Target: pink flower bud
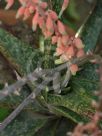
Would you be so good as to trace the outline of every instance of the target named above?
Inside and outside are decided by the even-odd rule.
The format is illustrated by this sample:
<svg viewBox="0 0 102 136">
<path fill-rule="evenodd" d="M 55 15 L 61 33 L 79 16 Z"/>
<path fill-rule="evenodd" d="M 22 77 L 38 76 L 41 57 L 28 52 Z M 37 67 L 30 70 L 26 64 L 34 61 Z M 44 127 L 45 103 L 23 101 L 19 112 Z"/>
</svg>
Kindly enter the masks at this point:
<svg viewBox="0 0 102 136">
<path fill-rule="evenodd" d="M 48 16 L 46 22 L 46 27 L 48 30 L 48 31 L 53 33 L 54 32 L 54 28 L 53 21 L 49 15 Z"/>
<path fill-rule="evenodd" d="M 40 3 L 39 2 L 39 0 L 31 0 L 36 4 Z"/>
<path fill-rule="evenodd" d="M 43 31 L 42 31 L 46 39 L 52 36 L 52 32 L 48 31 L 49 30 L 45 30 Z"/>
<path fill-rule="evenodd" d="M 40 4 L 41 8 L 46 9 L 48 5 L 47 4 L 46 2 L 43 2 Z"/>
<path fill-rule="evenodd" d="M 55 21 L 59 18 L 58 17 L 56 13 L 57 12 L 55 12 L 51 10 L 49 10 L 49 14 L 51 18 Z"/>
<path fill-rule="evenodd" d="M 16 16 L 16 20 L 17 19 L 22 16 L 24 15 L 25 9 L 24 7 L 20 7 L 17 12 Z"/>
<path fill-rule="evenodd" d="M 66 54 L 62 54 L 60 57 L 60 59 L 64 62 L 68 61 L 69 59 L 67 55 Z"/>
<path fill-rule="evenodd" d="M 75 75 L 78 70 L 78 66 L 76 64 L 72 64 L 70 67 L 70 72 L 71 70 L 72 75 Z"/>
<path fill-rule="evenodd" d="M 32 20 L 32 28 L 34 32 L 36 30 L 39 19 L 39 14 L 40 13 L 36 12 Z"/>
<path fill-rule="evenodd" d="M 58 36 L 61 34 L 59 33 L 57 25 L 54 23 L 54 27 L 55 35 Z"/>
<path fill-rule="evenodd" d="M 76 57 L 77 56 L 79 58 L 84 56 L 85 54 L 84 50 L 82 49 L 78 50 Z"/>
<path fill-rule="evenodd" d="M 84 48 L 84 46 L 80 38 L 76 38 L 75 37 L 74 42 L 75 47 L 79 49 Z"/>
<path fill-rule="evenodd" d="M 29 11 L 31 14 L 34 13 L 35 9 L 35 6 L 30 6 L 29 9 Z"/>
<path fill-rule="evenodd" d="M 69 40 L 69 36 L 68 35 L 64 35 L 63 37 L 62 35 L 62 43 L 65 45 L 67 45 Z"/>
<path fill-rule="evenodd" d="M 6 0 L 7 4 L 5 8 L 7 10 L 13 5 L 14 1 L 15 0 Z"/>
<path fill-rule="evenodd" d="M 67 7 L 69 3 L 69 0 L 64 0 L 62 7 L 62 11 L 64 11 Z"/>
<path fill-rule="evenodd" d="M 69 57 L 70 58 L 74 56 L 75 55 L 75 51 L 73 46 L 72 46 L 68 47 L 68 48 L 66 52 L 66 53 Z"/>
<path fill-rule="evenodd" d="M 24 12 L 24 16 L 23 20 L 26 20 L 30 15 L 30 13 L 29 8 L 26 8 Z"/>
<path fill-rule="evenodd" d="M 57 27 L 58 25 L 58 29 L 60 33 L 60 34 L 65 35 L 67 34 L 65 28 L 64 24 L 60 21 L 58 19 Z"/>
<path fill-rule="evenodd" d="M 28 0 L 19 0 L 20 4 L 24 7 L 26 6 Z"/>
<path fill-rule="evenodd" d="M 51 37 L 53 33 L 51 31 L 47 31 L 47 37 L 45 38 L 47 38 Z"/>
<path fill-rule="evenodd" d="M 38 23 L 40 28 L 43 30 L 47 29 L 46 28 L 45 21 L 43 17 L 39 17 Z"/>
<path fill-rule="evenodd" d="M 65 49 L 64 46 L 59 46 L 61 47 L 57 47 L 56 50 L 56 55 L 59 56 L 63 54 Z"/>
<path fill-rule="evenodd" d="M 61 37 L 58 37 L 57 43 L 57 47 L 60 47 L 62 44 Z"/>
<path fill-rule="evenodd" d="M 53 36 L 52 39 L 52 44 L 53 44 L 57 43 L 58 37 L 57 36 Z"/>
</svg>

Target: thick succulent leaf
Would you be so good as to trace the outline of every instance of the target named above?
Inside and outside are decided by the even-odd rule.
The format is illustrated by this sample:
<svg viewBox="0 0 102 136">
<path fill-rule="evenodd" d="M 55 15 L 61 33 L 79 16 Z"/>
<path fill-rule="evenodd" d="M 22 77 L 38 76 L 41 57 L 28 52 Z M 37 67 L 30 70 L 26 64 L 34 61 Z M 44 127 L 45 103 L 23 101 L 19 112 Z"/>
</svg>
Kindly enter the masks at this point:
<svg viewBox="0 0 102 136">
<path fill-rule="evenodd" d="M 5 55 L 5 57 L 11 66 L 13 66 L 18 72 L 21 76 L 25 75 L 31 72 L 37 67 L 38 59 L 40 59 L 41 54 L 39 52 L 36 48 L 34 51 L 34 49 L 25 43 L 22 42 L 9 33 L 2 29 L 0 29 L 0 53 L 1 51 L 4 57 Z M 12 95 L 11 95 L 4 100 L 2 101 L 1 105 L 5 104 L 10 110 L 15 109 L 31 92 L 30 88 L 28 86 L 24 86 L 21 91 L 20 96 Z M 33 108 L 30 106 L 29 105 L 27 109 L 29 109 L 29 108 L 34 111 L 38 111 L 43 110 L 43 108 L 39 103 L 36 99 L 33 105 Z M 2 115 L 2 112 L 1 113 Z"/>
<path fill-rule="evenodd" d="M 41 53 L 40 55 L 39 50 L 35 49 L 34 49 L 29 45 L 28 45 L 25 43 L 19 40 L 12 35 L 7 32 L 4 30 L 0 28 L 0 51 L 7 59 L 12 66 L 16 68 L 15 69 L 20 73 L 18 74 L 24 75 L 25 75 L 25 74 L 30 72 L 36 68 L 38 61 L 38 57 L 40 60 L 41 56 Z"/>
<path fill-rule="evenodd" d="M 4 131 L 3 130 L 0 134 L 0 136 L 9 136 L 7 135 L 12 136 L 34 136 L 37 131 L 42 127 L 44 126 L 47 120 L 48 119 L 40 119 L 33 116 L 33 114 L 30 114 L 22 112 L 23 113 L 19 113 L 21 114 L 14 120 L 12 121 L 14 122 L 10 123 L 10 125 L 5 128 Z"/>
<path fill-rule="evenodd" d="M 61 106 L 66 108 L 72 111 L 77 114 L 86 118 L 87 118 L 91 119 L 89 118 L 93 115 L 94 111 L 94 110 L 91 105 L 92 98 L 93 97 L 88 94 L 86 93 L 88 92 L 81 87 L 76 84 L 73 84 L 72 89 L 72 91 L 66 95 L 60 96 L 62 95 L 49 94 L 48 99 L 48 103 L 53 106 Z M 73 121 L 75 121 L 75 118 L 73 118 Z M 71 116 L 68 115 L 70 119 Z"/>
<path fill-rule="evenodd" d="M 92 92 L 98 90 L 99 86 L 99 74 L 97 73 L 98 65 L 90 63 L 88 63 L 84 65 L 82 69 L 82 70 L 79 71 L 76 75 L 77 76 L 73 76 L 71 81 L 72 83 L 72 87 L 73 85 L 73 83 L 75 83 L 84 88 L 87 92 L 88 93 L 94 93 Z"/>
<path fill-rule="evenodd" d="M 86 51 L 90 50 L 94 50 L 99 36 L 102 29 L 102 2 L 101 0 L 97 0 L 95 9 L 94 10 L 89 18 L 87 22 L 84 26 L 83 32 L 82 32 L 81 36 L 83 41 L 85 45 L 85 49 Z"/>
<path fill-rule="evenodd" d="M 61 117 L 61 118 L 54 119 L 52 120 L 48 120 L 48 121 L 45 126 L 40 129 L 40 131 L 39 131 L 34 135 L 39 136 L 65 136 L 68 131 L 72 131 L 72 130 L 75 126 L 76 124 L 70 120 L 69 120 L 65 118 Z"/>
<path fill-rule="evenodd" d="M 68 108 L 61 106 L 53 106 L 52 108 L 51 106 L 51 111 L 58 116 L 62 116 L 67 118 L 71 120 L 76 123 L 80 122 L 84 121 L 82 122 L 87 122 L 88 120 L 88 118 L 83 116 L 82 114 L 81 116 L 75 112 L 73 112 L 73 111 L 68 109 Z"/>
<path fill-rule="evenodd" d="M 56 134 L 57 128 L 59 124 L 59 119 L 56 119 L 52 120 L 48 120 L 48 121 L 44 127 L 40 129 L 40 130 L 37 134 L 36 132 L 36 136 L 55 136 Z"/>
<path fill-rule="evenodd" d="M 72 130 L 75 126 L 76 124 L 70 120 L 68 120 L 65 118 L 61 117 L 61 118 L 50 120 L 50 123 L 48 119 L 48 121 L 44 127 L 40 129 L 40 130 L 37 134 L 36 132 L 36 136 L 65 136 L 68 131 L 72 131 Z"/>
</svg>

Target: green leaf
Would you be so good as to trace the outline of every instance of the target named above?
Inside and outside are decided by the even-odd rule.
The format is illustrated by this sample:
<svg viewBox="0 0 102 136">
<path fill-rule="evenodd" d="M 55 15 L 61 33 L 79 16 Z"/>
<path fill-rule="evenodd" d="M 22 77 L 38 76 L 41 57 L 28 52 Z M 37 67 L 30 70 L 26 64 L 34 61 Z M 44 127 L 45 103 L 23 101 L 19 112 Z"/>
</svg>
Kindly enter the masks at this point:
<svg viewBox="0 0 102 136">
<path fill-rule="evenodd" d="M 48 103 L 53 106 L 60 106 L 64 107 L 77 114 L 81 117 L 82 116 L 86 118 L 86 119 L 88 118 L 89 120 L 92 115 L 93 115 L 94 111 L 94 110 L 91 105 L 92 98 L 93 97 L 89 95 L 86 91 L 87 90 L 85 90 L 79 86 L 76 85 L 78 84 L 73 84 L 73 86 L 71 86 L 72 90 L 71 92 L 66 95 L 60 96 L 62 95 L 49 94 L 48 99 Z M 75 121 L 74 115 L 72 118 L 73 118 L 73 121 Z M 71 117 L 68 114 L 69 118 Z"/>
<path fill-rule="evenodd" d="M 58 116 L 62 116 L 67 118 L 71 120 L 76 123 L 80 122 L 84 121 L 82 122 L 87 122 L 88 120 L 88 118 L 83 116 L 82 114 L 81 116 L 79 115 L 75 112 L 74 112 L 71 110 L 65 107 L 61 106 L 52 106 L 51 109 L 52 112 Z"/>
<path fill-rule="evenodd" d="M 86 51 L 90 50 L 94 50 L 99 36 L 102 29 L 102 2 L 101 0 L 97 0 L 95 9 L 94 10 L 88 20 L 84 26 L 83 31 L 81 35 L 83 41 L 85 45 L 85 49 Z"/>
<path fill-rule="evenodd" d="M 76 20 L 80 20 L 78 19 L 80 18 L 76 9 L 76 4 L 75 0 L 71 0 L 69 4 L 67 9 L 66 10 L 66 14 L 67 14 L 72 18 Z"/>
<path fill-rule="evenodd" d="M 38 59 L 41 59 L 41 54 L 38 49 L 35 49 L 23 42 L 19 40 L 12 35 L 7 32 L 4 30 L 0 28 L 0 51 L 5 57 L 9 62 L 22 76 L 28 73 L 29 73 L 35 69 L 37 65 L 38 61 Z"/>
<path fill-rule="evenodd" d="M 2 107 L 0 107 L 0 122 L 4 120 L 11 112 L 12 111 L 8 108 Z"/>
<path fill-rule="evenodd" d="M 48 121 L 44 127 L 42 128 L 41 129 L 38 133 L 37 132 L 35 136 L 55 136 L 56 134 L 57 128 L 59 124 L 59 119 L 54 119 L 52 120 L 48 120 Z"/>
<path fill-rule="evenodd" d="M 15 37 L 9 33 L 4 30 L 0 28 L 0 51 L 7 60 L 9 63 L 11 67 L 15 68 L 20 75 L 23 76 L 33 71 L 37 67 L 38 61 L 43 59 L 42 56 L 42 55 L 39 51 L 39 49 L 35 49 L 23 42 L 19 40 Z M 13 99 L 13 97 L 10 98 L 14 101 L 20 100 L 19 101 L 19 102 L 23 100 L 23 98 L 24 98 L 29 94 L 30 90 L 29 88 L 25 89 L 25 91 L 21 91 L 23 95 L 22 94 L 20 98 L 19 96 Z"/>
<path fill-rule="evenodd" d="M 80 86 L 84 88 L 87 92 L 87 93 L 91 93 L 92 95 L 93 91 L 94 91 L 98 90 L 99 86 L 99 76 L 97 72 L 96 72 L 98 68 L 98 65 L 96 64 L 89 63 L 85 64 L 82 68 L 83 69 L 79 71 L 76 75 L 77 76 L 73 76 L 71 80 L 73 86 L 73 83 L 75 83 Z"/>
<path fill-rule="evenodd" d="M 30 114 L 23 112 L 21 113 L 20 114 L 15 120 L 14 119 L 12 123 L 10 123 L 10 125 L 5 128 L 4 131 L 3 130 L 0 134 L 0 136 L 9 136 L 7 135 L 12 136 L 34 136 L 34 134 L 38 131 L 39 131 L 40 128 L 44 126 L 47 120 L 45 119 L 40 119 L 35 117 L 31 114 Z"/>
</svg>

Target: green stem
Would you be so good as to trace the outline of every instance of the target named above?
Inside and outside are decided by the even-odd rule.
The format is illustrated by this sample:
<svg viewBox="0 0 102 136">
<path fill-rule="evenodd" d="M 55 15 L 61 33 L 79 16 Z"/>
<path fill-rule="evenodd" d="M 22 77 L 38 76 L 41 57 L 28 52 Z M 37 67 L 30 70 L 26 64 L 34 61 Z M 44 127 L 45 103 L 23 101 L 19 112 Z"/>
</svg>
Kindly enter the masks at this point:
<svg viewBox="0 0 102 136">
<path fill-rule="evenodd" d="M 51 53 L 51 42 L 48 38 L 48 40 L 45 40 L 45 44 L 44 47 L 45 45 L 44 52 L 44 67 L 45 69 L 50 68 L 50 62 L 49 64 Z"/>
</svg>

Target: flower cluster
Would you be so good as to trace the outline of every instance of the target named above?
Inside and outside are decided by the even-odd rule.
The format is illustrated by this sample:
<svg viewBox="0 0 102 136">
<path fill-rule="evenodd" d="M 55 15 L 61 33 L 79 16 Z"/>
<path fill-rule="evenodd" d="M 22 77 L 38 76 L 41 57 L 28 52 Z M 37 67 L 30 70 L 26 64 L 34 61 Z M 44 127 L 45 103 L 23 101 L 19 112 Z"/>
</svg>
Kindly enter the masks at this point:
<svg viewBox="0 0 102 136">
<path fill-rule="evenodd" d="M 18 10 L 17 13 L 16 18 L 18 18 L 23 16 L 24 21 L 25 20 L 32 15 L 32 29 L 35 31 L 37 28 L 38 25 L 42 31 L 42 32 L 46 39 L 49 38 L 51 38 L 52 42 L 52 44 L 57 44 L 56 53 L 57 56 L 61 56 L 60 57 L 65 63 L 65 61 L 69 61 L 73 58 L 78 58 L 83 56 L 84 54 L 83 46 L 82 41 L 78 38 L 72 37 L 67 33 L 65 25 L 61 22 L 58 15 L 52 10 L 48 9 L 48 5 L 47 3 L 40 0 L 17 0 L 20 2 L 21 6 Z M 59 14 L 61 16 L 63 12 L 67 7 L 68 6 L 69 0 L 64 0 L 61 10 Z M 78 66 L 74 64 L 70 67 L 72 73 L 74 74 L 75 73 L 78 71 Z M 6 10 L 7 9 L 8 9 L 13 5 L 14 1 L 15 0 L 6 0 L 7 2 Z"/>
</svg>

